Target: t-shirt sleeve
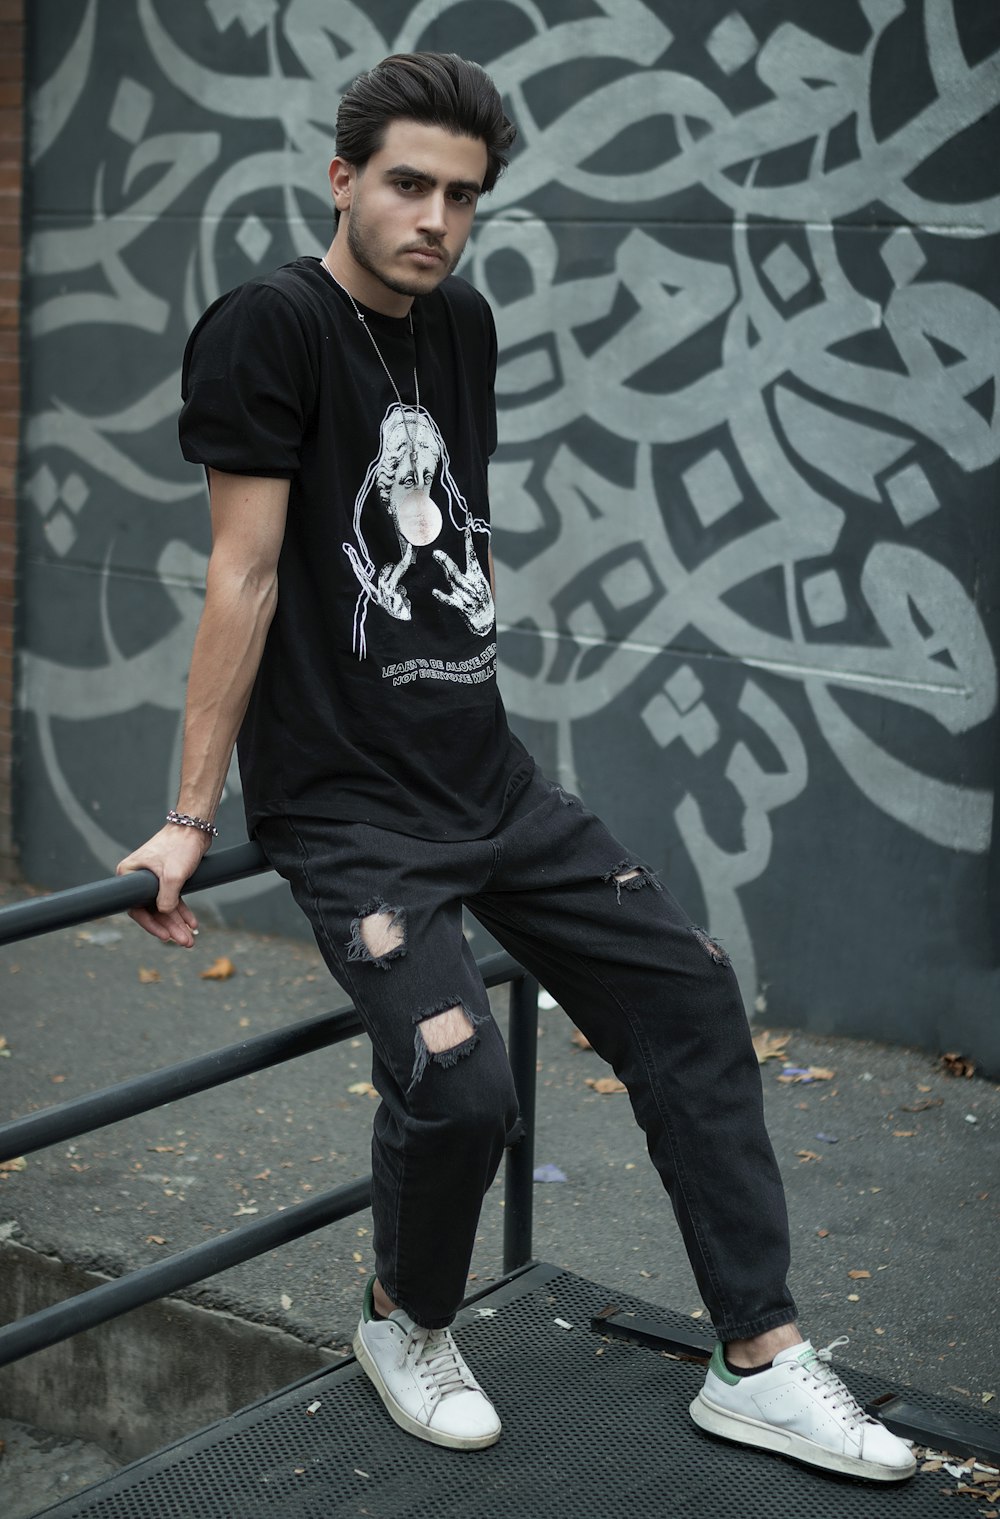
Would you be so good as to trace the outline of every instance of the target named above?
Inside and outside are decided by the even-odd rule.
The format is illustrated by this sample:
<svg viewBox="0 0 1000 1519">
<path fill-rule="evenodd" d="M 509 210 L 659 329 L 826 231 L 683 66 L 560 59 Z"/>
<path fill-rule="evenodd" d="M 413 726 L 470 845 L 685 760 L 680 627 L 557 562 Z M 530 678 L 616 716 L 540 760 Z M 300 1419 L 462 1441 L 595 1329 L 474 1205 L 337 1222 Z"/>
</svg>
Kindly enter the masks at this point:
<svg viewBox="0 0 1000 1519">
<path fill-rule="evenodd" d="M 487 371 L 488 385 L 487 408 L 487 454 L 492 456 L 498 445 L 497 406 L 496 408 L 495 385 L 498 357 L 498 346 L 495 326 L 492 310 L 484 300 L 485 315 L 488 329 L 488 348 Z"/>
<path fill-rule="evenodd" d="M 206 312 L 189 337 L 182 366 L 182 408 L 179 421 L 180 447 L 186 460 L 230 473 L 289 479 L 299 469 L 301 441 L 315 402 L 316 376 L 298 314 L 287 297 L 263 284 L 248 284 L 219 299 Z"/>
</svg>

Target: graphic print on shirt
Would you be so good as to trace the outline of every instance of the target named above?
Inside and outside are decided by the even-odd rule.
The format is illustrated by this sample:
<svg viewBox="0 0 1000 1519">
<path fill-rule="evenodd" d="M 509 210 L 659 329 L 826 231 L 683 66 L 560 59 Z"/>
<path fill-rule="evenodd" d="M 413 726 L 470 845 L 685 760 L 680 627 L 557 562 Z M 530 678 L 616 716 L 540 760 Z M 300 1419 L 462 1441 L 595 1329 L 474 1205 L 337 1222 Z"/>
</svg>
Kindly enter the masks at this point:
<svg viewBox="0 0 1000 1519">
<path fill-rule="evenodd" d="M 474 534 L 491 535 L 488 523 L 472 515 L 451 472 L 447 448 L 433 417 L 422 407 L 392 404 L 382 420 L 378 453 L 370 464 L 355 501 L 353 523 L 355 542 L 342 545 L 361 588 L 354 616 L 353 650 L 361 660 L 366 654 L 366 617 L 371 602 L 397 620 L 412 621 L 413 609 L 403 581 L 419 550 L 438 540 L 444 524 L 442 513 L 430 494 L 436 478 L 451 523 L 464 537 L 464 567 L 443 550 L 433 549 L 433 556 L 442 569 L 442 587 L 433 589 L 434 598 L 460 613 L 471 633 L 485 638 L 493 629 L 495 611 L 490 585 L 477 556 Z M 369 502 L 372 509 L 389 514 L 399 542 L 400 560 L 377 567 L 368 549 L 362 528 L 362 515 Z"/>
</svg>

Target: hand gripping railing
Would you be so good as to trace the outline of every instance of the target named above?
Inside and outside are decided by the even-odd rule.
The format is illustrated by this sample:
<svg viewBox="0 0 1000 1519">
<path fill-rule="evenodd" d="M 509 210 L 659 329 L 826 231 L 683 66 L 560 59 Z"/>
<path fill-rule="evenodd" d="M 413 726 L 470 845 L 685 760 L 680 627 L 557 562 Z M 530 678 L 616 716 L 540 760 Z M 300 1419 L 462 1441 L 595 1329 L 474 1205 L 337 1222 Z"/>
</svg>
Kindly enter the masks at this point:
<svg viewBox="0 0 1000 1519">
<path fill-rule="evenodd" d="M 370 1202 L 371 1176 L 334 1189 L 33 1314 L 0 1329 L 0 1367 L 364 1209 Z M 268 1032 L 0 1125 L 0 1161 L 21 1156 L 341 1041 L 362 1031 L 362 1023 L 351 1005 L 283 1029 Z M 498 953 L 476 962 L 486 987 L 511 982 L 508 1050 L 523 1122 L 523 1135 L 506 1153 L 503 1271 L 513 1272 L 531 1260 L 537 1024 L 537 984 L 510 955 Z M 0 946 L 154 901 L 158 884 L 152 872 L 140 871 L 0 908 Z M 186 886 L 185 893 L 231 882 L 269 869 L 258 845 L 247 843 L 206 858 Z"/>
</svg>

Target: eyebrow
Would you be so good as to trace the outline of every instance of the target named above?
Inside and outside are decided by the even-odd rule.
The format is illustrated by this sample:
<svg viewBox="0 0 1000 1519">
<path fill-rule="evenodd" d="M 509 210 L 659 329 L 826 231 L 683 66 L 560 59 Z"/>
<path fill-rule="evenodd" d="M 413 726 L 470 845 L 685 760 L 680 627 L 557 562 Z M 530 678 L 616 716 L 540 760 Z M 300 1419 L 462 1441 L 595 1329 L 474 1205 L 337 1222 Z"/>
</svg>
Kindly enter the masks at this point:
<svg viewBox="0 0 1000 1519">
<path fill-rule="evenodd" d="M 385 170 L 384 177 L 404 177 L 418 180 L 434 188 L 439 184 L 438 178 L 427 171 L 404 164 L 399 164 Z M 464 190 L 479 196 L 482 192 L 482 184 L 472 180 L 460 180 L 450 181 L 446 187 L 450 190 Z"/>
</svg>

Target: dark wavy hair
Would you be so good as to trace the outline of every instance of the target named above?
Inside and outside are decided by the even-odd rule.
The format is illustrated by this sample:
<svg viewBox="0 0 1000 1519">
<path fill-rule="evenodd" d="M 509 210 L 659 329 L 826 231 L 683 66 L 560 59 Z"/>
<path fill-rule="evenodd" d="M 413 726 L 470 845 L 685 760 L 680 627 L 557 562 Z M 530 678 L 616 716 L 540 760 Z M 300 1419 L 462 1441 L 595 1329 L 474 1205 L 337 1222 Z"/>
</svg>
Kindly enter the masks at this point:
<svg viewBox="0 0 1000 1519">
<path fill-rule="evenodd" d="M 388 124 L 401 117 L 484 140 L 489 155 L 482 190 L 489 193 L 507 164 L 516 129 L 504 112 L 501 97 L 491 78 L 480 65 L 450 53 L 422 52 L 392 55 L 355 80 L 342 97 L 336 120 L 337 155 L 360 170 L 382 146 Z"/>
</svg>

